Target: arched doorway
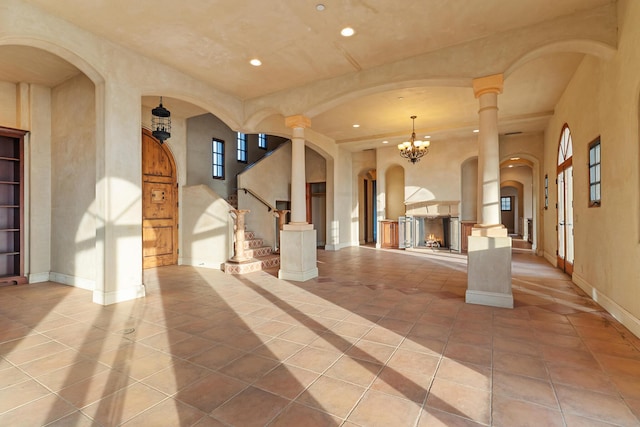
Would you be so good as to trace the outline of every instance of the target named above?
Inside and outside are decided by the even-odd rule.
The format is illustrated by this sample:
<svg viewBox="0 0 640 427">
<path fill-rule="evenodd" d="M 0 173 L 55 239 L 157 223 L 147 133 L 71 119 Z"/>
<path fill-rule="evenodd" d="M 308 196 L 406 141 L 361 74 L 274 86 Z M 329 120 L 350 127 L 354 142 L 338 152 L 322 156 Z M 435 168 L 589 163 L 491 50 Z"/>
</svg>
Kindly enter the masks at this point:
<svg viewBox="0 0 640 427">
<path fill-rule="evenodd" d="M 572 274 L 574 261 L 573 218 L 573 178 L 572 155 L 572 140 L 569 128 L 565 123 L 560 139 L 558 153 L 557 179 L 558 201 L 558 211 L 557 224 L 558 244 L 557 257 L 558 267 L 568 274 Z"/>
<path fill-rule="evenodd" d="M 177 264 L 178 254 L 178 229 L 177 178 L 175 162 L 171 153 L 166 145 L 162 144 L 147 130 L 143 128 L 142 135 L 142 164 L 143 186 L 143 268 L 147 268 Z"/>
</svg>

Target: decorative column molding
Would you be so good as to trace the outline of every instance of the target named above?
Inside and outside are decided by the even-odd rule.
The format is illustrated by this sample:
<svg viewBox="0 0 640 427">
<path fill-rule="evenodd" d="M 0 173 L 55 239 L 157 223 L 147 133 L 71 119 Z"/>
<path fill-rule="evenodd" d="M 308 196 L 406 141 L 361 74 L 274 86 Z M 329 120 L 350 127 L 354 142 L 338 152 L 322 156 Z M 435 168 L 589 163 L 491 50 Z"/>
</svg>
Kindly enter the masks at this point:
<svg viewBox="0 0 640 427">
<path fill-rule="evenodd" d="M 274 216 L 276 216 L 278 220 L 278 236 L 279 234 L 284 228 L 285 223 L 286 219 L 286 214 L 290 212 L 290 210 L 281 210 L 277 209 L 273 211 Z M 280 247 L 278 246 L 275 251 L 276 253 L 280 253 Z"/>
<path fill-rule="evenodd" d="M 503 90 L 503 74 L 498 74 L 474 79 L 473 84 L 474 95 L 479 101 L 479 125 L 478 144 L 479 148 L 478 159 L 478 199 L 477 228 L 493 228 L 501 224 L 500 205 L 500 175 L 499 152 L 498 119 L 498 111 L 497 100 L 498 96 Z"/>
<path fill-rule="evenodd" d="M 305 146 L 304 129 L 310 127 L 311 123 L 310 119 L 302 115 L 289 116 L 285 118 L 285 125 L 293 129 L 292 142 L 292 165 L 291 188 L 291 221 L 287 228 L 305 229 L 310 228 L 306 220 L 306 191 L 305 152 Z"/>
</svg>

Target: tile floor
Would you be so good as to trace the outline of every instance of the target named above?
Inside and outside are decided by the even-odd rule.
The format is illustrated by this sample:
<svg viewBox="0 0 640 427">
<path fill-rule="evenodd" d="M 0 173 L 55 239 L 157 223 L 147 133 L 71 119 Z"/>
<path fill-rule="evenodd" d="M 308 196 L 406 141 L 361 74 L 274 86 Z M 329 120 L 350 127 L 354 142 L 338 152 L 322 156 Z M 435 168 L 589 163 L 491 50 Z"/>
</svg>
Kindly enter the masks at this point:
<svg viewBox="0 0 640 427">
<path fill-rule="evenodd" d="M 278 281 L 273 271 L 233 277 L 217 271 L 175 265 L 145 272 L 146 298 L 104 307 L 90 303 L 91 292 L 51 283 L 0 288 L 0 425 L 5 426 L 337 426 L 635 426 L 640 425 L 640 341 L 587 297 L 562 274 L 531 254 L 513 254 L 514 310 L 464 304 L 466 273 L 465 257 L 435 253 L 418 254 L 361 247 L 318 253 L 319 278 L 303 283 Z"/>
</svg>

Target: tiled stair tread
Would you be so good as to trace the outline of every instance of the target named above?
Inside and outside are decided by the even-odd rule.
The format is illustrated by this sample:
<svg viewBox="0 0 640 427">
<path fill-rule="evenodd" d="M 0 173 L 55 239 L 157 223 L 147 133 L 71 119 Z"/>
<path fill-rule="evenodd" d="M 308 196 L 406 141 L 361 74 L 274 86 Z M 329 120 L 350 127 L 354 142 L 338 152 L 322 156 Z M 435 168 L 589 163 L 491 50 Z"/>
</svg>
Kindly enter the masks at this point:
<svg viewBox="0 0 640 427">
<path fill-rule="evenodd" d="M 273 250 L 271 247 L 266 246 L 262 246 L 260 247 L 247 249 L 246 248 L 244 252 L 247 257 L 255 258 L 267 256 L 272 254 Z"/>
<path fill-rule="evenodd" d="M 245 231 L 244 252 L 245 256 L 253 259 L 242 264 L 228 262 L 224 264 L 224 271 L 228 274 L 245 274 L 249 273 L 277 267 L 280 265 L 280 258 L 279 254 L 273 254 L 273 248 L 264 245 L 263 239 L 257 238 L 253 231 Z"/>
<path fill-rule="evenodd" d="M 244 245 L 244 249 L 248 249 L 261 247 L 265 245 L 264 244 L 263 239 L 248 239 L 250 240 L 245 239 Z"/>
<path fill-rule="evenodd" d="M 224 269 L 225 273 L 230 274 L 243 274 L 260 271 L 262 270 L 276 267 L 280 265 L 280 259 L 278 255 L 271 255 L 265 257 L 257 258 L 252 261 L 247 262 L 239 264 L 231 263 L 225 263 Z"/>
</svg>

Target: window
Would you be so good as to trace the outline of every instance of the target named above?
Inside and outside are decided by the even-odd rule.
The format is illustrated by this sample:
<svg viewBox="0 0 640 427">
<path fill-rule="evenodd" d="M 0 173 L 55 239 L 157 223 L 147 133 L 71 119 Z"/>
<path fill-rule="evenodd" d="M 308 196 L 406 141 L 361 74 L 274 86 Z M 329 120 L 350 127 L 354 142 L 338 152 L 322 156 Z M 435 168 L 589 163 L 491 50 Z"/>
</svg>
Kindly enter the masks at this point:
<svg viewBox="0 0 640 427">
<path fill-rule="evenodd" d="M 237 160 L 240 162 L 247 163 L 247 135 L 238 131 L 237 136 Z"/>
<path fill-rule="evenodd" d="M 501 197 L 501 210 L 504 211 L 511 211 L 512 209 L 512 197 L 508 196 L 506 197 Z"/>
<path fill-rule="evenodd" d="M 599 137 L 589 145 L 589 184 L 590 188 L 589 195 L 589 206 L 592 207 L 600 206 L 601 202 L 601 148 L 600 139 Z"/>
<path fill-rule="evenodd" d="M 224 179 L 224 141 L 214 138 L 212 140 L 212 177 L 216 179 Z"/>
<path fill-rule="evenodd" d="M 266 134 L 262 133 L 258 134 L 258 147 L 262 149 L 267 149 L 267 138 Z"/>
</svg>

